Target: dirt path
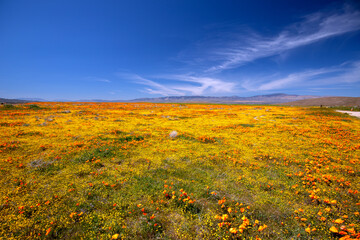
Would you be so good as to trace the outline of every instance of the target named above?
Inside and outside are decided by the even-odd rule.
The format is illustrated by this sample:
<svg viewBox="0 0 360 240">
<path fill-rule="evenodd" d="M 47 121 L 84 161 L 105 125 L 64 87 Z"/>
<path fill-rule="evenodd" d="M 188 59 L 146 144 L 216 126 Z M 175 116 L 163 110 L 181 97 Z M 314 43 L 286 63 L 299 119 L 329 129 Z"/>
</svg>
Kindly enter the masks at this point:
<svg viewBox="0 0 360 240">
<path fill-rule="evenodd" d="M 352 116 L 354 116 L 360 118 L 360 112 L 350 111 L 337 110 L 337 112 L 346 113 L 347 113 Z"/>
</svg>

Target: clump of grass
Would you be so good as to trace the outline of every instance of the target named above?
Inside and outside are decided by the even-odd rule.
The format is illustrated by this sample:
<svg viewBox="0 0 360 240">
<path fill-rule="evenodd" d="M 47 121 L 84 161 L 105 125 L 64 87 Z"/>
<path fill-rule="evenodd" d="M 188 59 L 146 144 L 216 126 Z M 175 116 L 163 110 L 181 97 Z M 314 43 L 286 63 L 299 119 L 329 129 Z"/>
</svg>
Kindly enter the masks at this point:
<svg viewBox="0 0 360 240">
<path fill-rule="evenodd" d="M 312 115 L 322 117 L 346 117 L 344 118 L 348 117 L 342 113 L 336 112 L 335 109 L 331 108 L 310 108 L 309 107 L 308 112 L 309 110 L 308 115 Z"/>
<path fill-rule="evenodd" d="M 127 133 L 123 131 L 118 129 L 116 129 L 110 132 L 115 135 L 122 135 Z"/>
<path fill-rule="evenodd" d="M 32 168 L 40 168 L 45 167 L 51 164 L 50 162 L 47 162 L 42 159 L 38 159 L 31 161 L 29 165 Z"/>
<path fill-rule="evenodd" d="M 17 109 L 19 108 L 12 104 L 4 104 L 0 109 L 3 110 L 12 110 Z"/>
<path fill-rule="evenodd" d="M 29 109 L 34 110 L 39 110 L 43 108 L 35 104 L 32 104 L 28 106 Z"/>
<path fill-rule="evenodd" d="M 35 170 L 46 175 L 52 175 L 56 173 L 57 171 L 61 169 L 62 168 L 58 165 L 56 165 L 54 160 L 52 161 L 46 161 L 43 159 L 37 159 L 30 162 L 29 165 L 30 168 Z"/>
<path fill-rule="evenodd" d="M 121 142 L 119 143 L 126 142 L 137 141 L 141 141 L 144 140 L 144 136 L 138 135 L 128 135 L 123 137 L 117 138 L 114 140 L 117 142 Z"/>
<path fill-rule="evenodd" d="M 185 133 L 183 133 L 177 136 L 179 137 L 177 138 L 190 141 L 197 141 L 197 139 L 189 134 Z"/>
<path fill-rule="evenodd" d="M 112 146 L 101 146 L 103 147 L 96 148 L 92 150 L 88 151 L 89 150 L 84 151 L 81 155 L 74 160 L 76 162 L 82 163 L 94 161 L 98 159 L 114 157 L 116 155 L 115 152 L 115 148 Z"/>
<path fill-rule="evenodd" d="M 240 126 L 245 127 L 255 127 L 255 125 L 253 124 L 239 124 Z"/>
</svg>

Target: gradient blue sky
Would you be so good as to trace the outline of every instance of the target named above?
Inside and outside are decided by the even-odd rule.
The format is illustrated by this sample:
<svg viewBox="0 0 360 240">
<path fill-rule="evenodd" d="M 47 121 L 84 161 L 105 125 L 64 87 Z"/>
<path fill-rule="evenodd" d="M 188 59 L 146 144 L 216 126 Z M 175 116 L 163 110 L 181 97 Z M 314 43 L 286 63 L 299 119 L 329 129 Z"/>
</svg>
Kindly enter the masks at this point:
<svg viewBox="0 0 360 240">
<path fill-rule="evenodd" d="M 76 100 L 81 99 L 130 99 L 146 97 L 193 95 L 216 96 L 249 96 L 276 93 L 348 96 L 360 96 L 360 1 L 298 1 L 254 0 L 250 1 L 174 0 L 132 1 L 109 0 L 0 0 L 0 97 L 11 98 L 41 98 L 49 100 L 60 99 Z"/>
</svg>

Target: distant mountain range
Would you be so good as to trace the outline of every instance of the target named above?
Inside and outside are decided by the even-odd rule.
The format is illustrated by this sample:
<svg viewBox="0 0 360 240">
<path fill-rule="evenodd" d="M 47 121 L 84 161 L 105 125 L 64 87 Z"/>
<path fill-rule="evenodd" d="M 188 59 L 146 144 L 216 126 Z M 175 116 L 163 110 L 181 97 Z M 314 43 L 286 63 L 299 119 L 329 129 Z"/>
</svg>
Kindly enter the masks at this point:
<svg viewBox="0 0 360 240">
<path fill-rule="evenodd" d="M 230 96 L 223 97 L 201 96 L 176 96 L 153 98 L 141 98 L 130 100 L 110 100 L 94 99 L 86 100 L 68 101 L 63 99 L 55 100 L 53 101 L 66 102 L 140 102 L 163 103 L 204 103 L 227 104 L 276 104 L 296 101 L 300 100 L 309 99 L 319 98 L 319 96 L 305 95 L 292 95 L 280 93 L 275 94 L 260 95 L 248 97 Z M 39 102 L 48 101 L 40 98 L 30 98 L 10 99 L 0 98 L 0 102 L 7 103 L 18 103 L 35 102 Z"/>
<path fill-rule="evenodd" d="M 45 99 L 39 98 L 18 98 L 18 100 L 22 100 L 30 102 L 38 102 L 47 101 Z"/>
<path fill-rule="evenodd" d="M 71 101 L 63 99 L 58 99 L 50 102 L 140 102 L 163 103 L 203 103 L 226 104 L 278 104 L 300 106 L 321 106 L 319 105 L 328 106 L 360 106 L 360 97 L 326 97 L 307 95 L 292 95 L 280 93 L 275 94 L 260 95 L 249 97 L 243 97 L 235 96 L 223 97 L 201 96 L 177 96 L 153 98 L 141 98 L 130 100 L 107 100 L 97 99 L 83 100 Z M 0 98 L 0 103 L 15 104 L 34 102 L 43 102 L 48 100 L 37 98 L 28 98 L 12 99 Z"/>
<path fill-rule="evenodd" d="M 317 98 L 320 96 L 302 95 L 292 95 L 280 93 L 276 93 L 278 94 L 260 95 L 249 97 L 241 97 L 237 96 L 223 97 L 199 96 L 174 96 L 170 97 L 150 98 L 143 98 L 135 99 L 128 102 L 141 102 L 164 103 L 206 103 L 229 104 L 273 104 L 282 103 L 300 100 L 307 99 Z"/>
<path fill-rule="evenodd" d="M 0 103 L 15 104 L 22 103 L 26 103 L 30 101 L 18 99 L 12 99 L 0 98 Z"/>
</svg>

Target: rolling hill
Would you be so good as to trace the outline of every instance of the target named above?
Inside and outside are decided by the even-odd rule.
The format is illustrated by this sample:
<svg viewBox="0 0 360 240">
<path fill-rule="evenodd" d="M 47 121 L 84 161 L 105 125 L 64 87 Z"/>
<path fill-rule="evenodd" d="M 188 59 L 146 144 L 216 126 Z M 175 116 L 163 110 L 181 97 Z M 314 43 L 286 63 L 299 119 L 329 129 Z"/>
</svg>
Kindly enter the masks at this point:
<svg viewBox="0 0 360 240">
<path fill-rule="evenodd" d="M 328 106 L 348 106 L 346 107 L 360 106 L 360 97 L 323 97 L 321 98 L 317 98 L 307 99 L 289 102 L 287 103 L 283 103 L 283 105 L 302 106 L 321 106 L 319 105 Z"/>
<path fill-rule="evenodd" d="M 24 103 L 33 102 L 33 101 L 18 99 L 14 99 L 0 98 L 0 103 L 5 104 L 15 104 Z"/>
<path fill-rule="evenodd" d="M 53 102 L 140 102 L 163 103 L 202 103 L 225 104 L 276 104 L 283 103 L 300 100 L 307 99 L 319 98 L 319 96 L 305 95 L 296 95 L 292 94 L 276 93 L 277 94 L 259 95 L 249 97 L 231 96 L 220 97 L 208 96 L 175 96 L 152 98 L 141 98 L 129 100 L 114 100 L 92 99 L 84 99 L 72 101 L 63 99 L 50 100 Z M 50 101 L 46 100 L 37 98 L 28 98 L 10 99 L 0 98 L 0 102 L 12 104 L 19 103 L 33 102 Z"/>
<path fill-rule="evenodd" d="M 306 99 L 318 98 L 320 96 L 302 95 L 292 95 L 280 93 L 276 93 L 278 94 L 261 95 L 246 97 L 233 96 L 227 97 L 198 96 L 173 96 L 169 97 L 149 98 L 141 98 L 128 101 L 130 102 L 141 102 L 164 103 L 205 103 L 228 104 L 275 104 Z"/>
</svg>

